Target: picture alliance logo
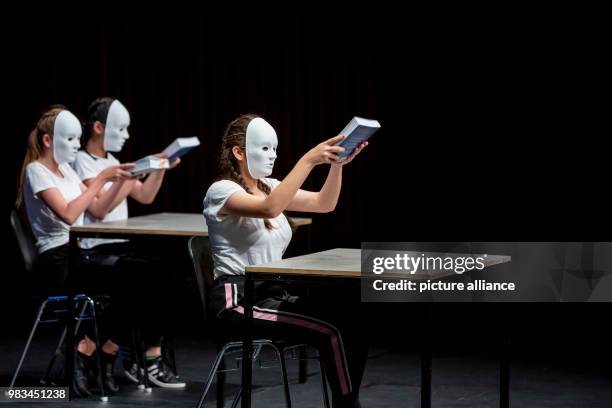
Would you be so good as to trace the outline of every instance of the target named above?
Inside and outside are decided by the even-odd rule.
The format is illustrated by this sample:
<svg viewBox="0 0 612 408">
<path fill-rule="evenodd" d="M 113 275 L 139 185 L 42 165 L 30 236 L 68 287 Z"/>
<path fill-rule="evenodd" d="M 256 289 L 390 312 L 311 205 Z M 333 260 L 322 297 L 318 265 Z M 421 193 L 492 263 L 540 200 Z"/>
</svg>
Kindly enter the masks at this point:
<svg viewBox="0 0 612 408">
<path fill-rule="evenodd" d="M 450 255 L 444 256 L 426 256 L 424 253 L 419 256 L 398 253 L 394 256 L 386 257 L 374 257 L 372 260 L 372 273 L 379 275 L 387 272 L 415 274 L 419 273 L 439 271 L 452 271 L 459 275 L 473 270 L 483 270 L 485 267 L 486 254 L 477 257 L 465 256 L 454 256 Z"/>
</svg>

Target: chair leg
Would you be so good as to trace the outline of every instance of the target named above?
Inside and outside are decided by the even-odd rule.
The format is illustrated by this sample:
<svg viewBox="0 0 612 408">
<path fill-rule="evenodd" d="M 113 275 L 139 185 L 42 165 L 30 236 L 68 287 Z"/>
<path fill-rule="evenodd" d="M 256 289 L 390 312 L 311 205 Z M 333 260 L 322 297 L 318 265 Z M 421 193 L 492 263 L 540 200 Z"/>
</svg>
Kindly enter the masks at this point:
<svg viewBox="0 0 612 408">
<path fill-rule="evenodd" d="M 87 301 L 89 303 L 91 311 L 91 316 L 96 346 L 96 362 L 98 371 L 97 376 L 97 380 L 100 391 L 100 400 L 104 402 L 108 401 L 108 396 L 106 396 L 103 384 L 102 375 L 102 366 L 100 354 L 102 353 L 99 334 L 96 316 L 95 306 L 95 302 L 90 298 L 88 298 Z"/>
<path fill-rule="evenodd" d="M 32 328 L 30 332 L 25 346 L 20 358 L 9 386 L 9 388 L 13 388 L 14 385 L 30 346 L 32 340 L 41 318 L 43 312 L 47 304 L 48 300 L 46 300 L 41 303 L 35 321 Z"/>
<path fill-rule="evenodd" d="M 239 402 L 241 398 L 242 392 L 242 386 L 240 386 L 237 393 L 235 394 L 234 399 L 232 402 L 231 408 L 237 408 Z"/>
<path fill-rule="evenodd" d="M 136 333 L 137 328 L 133 327 L 131 331 L 131 338 L 132 342 L 131 347 L 131 353 L 134 365 L 135 363 L 137 367 L 138 388 L 140 389 L 144 389 L 144 370 L 141 361 L 141 354 L 139 350 Z"/>
<path fill-rule="evenodd" d="M 146 363 L 145 347 L 143 342 L 141 330 L 139 325 L 136 325 L 133 330 L 132 334 L 133 340 L 134 345 L 133 346 L 136 359 L 138 367 L 139 380 L 138 389 L 142 389 L 148 393 L 153 391 L 149 384 L 148 373 L 148 369 Z"/>
<path fill-rule="evenodd" d="M 40 382 L 43 385 L 49 385 L 51 380 L 50 378 L 52 369 L 54 366 L 58 356 L 61 354 L 61 350 L 65 340 L 67 332 L 67 326 L 62 331 L 58 342 L 53 355 L 49 362 L 47 369 L 43 377 Z"/>
<path fill-rule="evenodd" d="M 217 408 L 224 408 L 224 398 L 226 379 L 226 374 L 224 371 L 226 368 L 225 361 L 223 358 L 220 362 L 217 373 L 216 394 L 216 404 Z"/>
<path fill-rule="evenodd" d="M 279 349 L 275 344 L 271 343 L 270 342 L 270 346 L 276 351 L 280 363 L 281 369 L 281 374 L 282 378 L 285 397 L 286 407 L 291 408 L 291 399 L 289 385 L 287 377 L 286 363 L 283 350 Z"/>
<path fill-rule="evenodd" d="M 196 408 L 202 408 L 209 390 L 212 384 L 213 379 L 216 373 L 218 377 L 217 392 L 217 407 L 223 407 L 224 405 L 223 393 L 218 391 L 223 388 L 223 385 L 219 386 L 224 382 L 225 372 L 217 372 L 220 367 L 224 367 L 223 357 L 226 351 L 230 348 L 241 346 L 241 343 L 226 343 L 217 354 L 205 383 L 199 400 Z M 286 364 L 283 352 L 273 343 L 267 343 L 263 344 L 259 344 L 254 351 L 254 356 L 258 355 L 264 345 L 269 345 L 274 349 L 279 359 L 281 367 L 281 373 L 283 381 L 284 391 L 286 404 L 287 408 L 291 408 L 291 402 L 289 386 L 287 377 Z M 236 408 L 239 401 L 241 400 L 242 388 L 240 387 L 232 402 L 232 408 Z"/>
<path fill-rule="evenodd" d="M 67 331 L 67 324 L 63 330 L 55 349 L 54 354 L 50 360 L 45 374 L 42 380 L 41 379 L 41 384 L 45 385 L 49 384 L 50 380 L 51 371 L 54 366 L 57 359 L 61 353 L 66 339 Z M 74 336 L 78 333 L 83 315 L 88 304 L 87 302 L 83 302 L 78 315 L 78 319 L 75 327 Z"/>
<path fill-rule="evenodd" d="M 171 336 L 167 335 L 163 337 L 163 344 L 162 344 L 164 352 L 161 354 L 165 354 L 172 370 L 175 375 L 178 375 L 176 364 L 176 359 L 174 349 L 174 342 Z"/>
<path fill-rule="evenodd" d="M 330 407 L 328 391 L 327 386 L 327 382 L 324 367 L 324 365 L 319 355 L 319 359 L 321 378 L 322 388 L 323 394 L 324 406 L 325 408 L 329 408 Z"/>
<path fill-rule="evenodd" d="M 218 353 L 214 361 L 203 388 L 200 398 L 196 407 L 199 408 L 203 407 L 205 399 L 207 395 L 218 368 L 223 360 L 224 355 L 226 351 L 230 346 L 229 342 L 228 344 L 224 345 Z"/>
</svg>

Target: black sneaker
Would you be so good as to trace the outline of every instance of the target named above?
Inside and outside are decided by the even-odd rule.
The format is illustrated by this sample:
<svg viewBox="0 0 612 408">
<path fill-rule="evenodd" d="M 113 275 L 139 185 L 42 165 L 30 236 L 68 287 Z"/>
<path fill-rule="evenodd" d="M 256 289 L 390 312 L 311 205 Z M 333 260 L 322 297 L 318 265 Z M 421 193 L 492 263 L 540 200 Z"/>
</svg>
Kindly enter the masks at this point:
<svg viewBox="0 0 612 408">
<path fill-rule="evenodd" d="M 163 362 L 161 356 L 159 356 L 152 360 L 147 361 L 147 366 L 148 378 L 151 383 L 162 388 L 173 388 L 177 389 L 186 387 L 186 383 L 180 380 Z"/>
</svg>

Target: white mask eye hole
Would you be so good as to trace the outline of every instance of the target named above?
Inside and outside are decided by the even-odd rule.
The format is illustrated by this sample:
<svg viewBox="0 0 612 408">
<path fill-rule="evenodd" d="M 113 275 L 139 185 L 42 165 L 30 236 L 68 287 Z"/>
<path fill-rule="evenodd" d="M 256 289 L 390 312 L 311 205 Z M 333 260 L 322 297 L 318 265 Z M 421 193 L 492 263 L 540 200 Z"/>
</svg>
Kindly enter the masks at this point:
<svg viewBox="0 0 612 408">
<path fill-rule="evenodd" d="M 264 151 L 268 151 L 269 148 L 267 146 L 263 146 L 262 149 Z"/>
<path fill-rule="evenodd" d="M 74 140 L 74 137 L 69 137 L 66 139 L 70 142 Z"/>
</svg>

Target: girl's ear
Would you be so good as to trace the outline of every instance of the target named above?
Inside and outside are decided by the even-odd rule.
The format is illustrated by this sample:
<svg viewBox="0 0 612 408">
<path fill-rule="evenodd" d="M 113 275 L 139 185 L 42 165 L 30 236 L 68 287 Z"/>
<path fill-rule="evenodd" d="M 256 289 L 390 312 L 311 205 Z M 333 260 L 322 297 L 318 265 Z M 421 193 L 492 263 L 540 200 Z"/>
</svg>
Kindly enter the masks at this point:
<svg viewBox="0 0 612 408">
<path fill-rule="evenodd" d="M 47 133 L 45 133 L 42 137 L 42 141 L 44 146 L 48 148 L 51 148 L 52 144 L 52 140 L 51 136 Z"/>
<path fill-rule="evenodd" d="M 96 134 L 103 134 L 104 132 L 104 125 L 99 121 L 95 121 L 93 125 L 93 129 Z"/>
<path fill-rule="evenodd" d="M 237 146 L 233 146 L 235 147 L 232 147 L 232 152 L 235 158 L 239 161 L 243 161 L 244 159 L 244 155 L 241 148 Z"/>
</svg>

